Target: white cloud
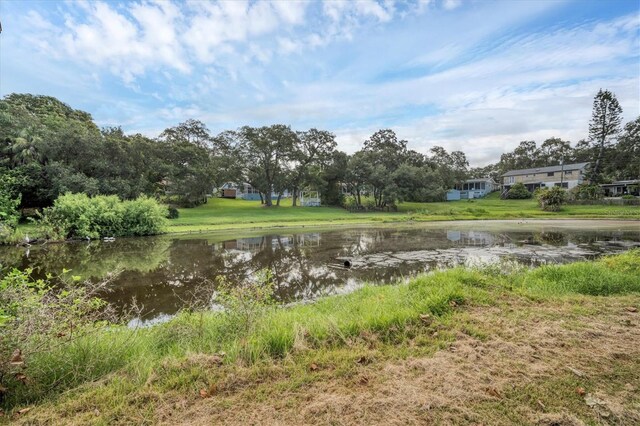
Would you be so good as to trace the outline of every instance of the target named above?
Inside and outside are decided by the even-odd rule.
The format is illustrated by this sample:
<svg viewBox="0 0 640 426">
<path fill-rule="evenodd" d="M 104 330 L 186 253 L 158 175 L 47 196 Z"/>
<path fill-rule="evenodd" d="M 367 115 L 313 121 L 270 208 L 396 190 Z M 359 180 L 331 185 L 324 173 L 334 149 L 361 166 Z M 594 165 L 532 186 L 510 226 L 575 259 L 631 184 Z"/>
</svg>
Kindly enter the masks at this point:
<svg viewBox="0 0 640 426">
<path fill-rule="evenodd" d="M 106 67 L 129 83 L 142 74 L 152 65 L 160 65 L 175 69 L 181 72 L 188 72 L 190 68 L 179 45 L 174 27 L 177 11 L 173 3 L 141 4 L 133 4 L 130 10 L 131 17 L 119 12 L 105 2 L 79 3 L 86 9 L 85 22 L 80 22 L 68 15 L 65 21 L 66 32 L 48 32 L 49 37 L 59 37 L 62 47 L 68 56 L 95 66 Z"/>
<path fill-rule="evenodd" d="M 174 1 L 106 3 L 100 2 L 70 2 L 53 11 L 38 10 L 25 13 L 19 39 L 3 33 L 3 69 L 3 91 L 15 87 L 18 73 L 26 74 L 21 87 L 54 87 L 63 92 L 76 85 L 76 99 L 98 99 L 96 109 L 85 108 L 112 125 L 118 116 L 126 129 L 153 132 L 188 118 L 202 119 L 214 132 L 247 124 L 291 123 L 295 128 L 320 127 L 336 132 L 342 149 L 354 152 L 366 138 L 379 128 L 393 128 L 416 149 L 426 152 L 434 144 L 465 151 L 474 165 L 498 160 L 499 154 L 527 138 L 539 141 L 555 135 L 575 142 L 585 136 L 593 96 L 600 87 L 612 89 L 619 97 L 628 120 L 639 114 L 640 82 L 638 78 L 640 18 L 634 14 L 610 20 L 571 21 L 532 32 L 527 25 L 560 10 L 557 2 L 479 2 L 447 12 L 454 2 L 417 0 L 411 3 L 388 1 L 243 1 L 209 2 L 194 0 L 183 4 Z M 46 65 L 47 77 L 31 64 L 30 55 Z M 111 73 L 124 80 L 115 82 Z"/>
<path fill-rule="evenodd" d="M 462 2 L 462 0 L 444 0 L 443 3 L 443 8 L 446 10 L 453 10 L 461 6 Z"/>
</svg>

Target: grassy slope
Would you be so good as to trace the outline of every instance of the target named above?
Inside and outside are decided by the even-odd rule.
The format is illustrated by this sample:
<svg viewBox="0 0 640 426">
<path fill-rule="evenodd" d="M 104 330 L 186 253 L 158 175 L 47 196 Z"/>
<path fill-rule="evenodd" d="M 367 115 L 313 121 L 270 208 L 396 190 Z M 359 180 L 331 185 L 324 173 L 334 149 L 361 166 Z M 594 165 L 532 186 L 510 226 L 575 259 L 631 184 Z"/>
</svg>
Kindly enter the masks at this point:
<svg viewBox="0 0 640 426">
<path fill-rule="evenodd" d="M 428 422 L 510 424 L 582 420 L 593 424 L 605 418 L 629 425 L 640 419 L 639 397 L 640 339 L 638 315 L 630 306 L 640 307 L 640 250 L 597 261 L 506 272 L 504 268 L 479 270 L 457 269 L 420 276 L 406 285 L 367 287 L 345 296 L 330 297 L 313 304 L 264 312 L 249 334 L 240 333 L 220 314 L 186 314 L 167 324 L 136 331 L 121 329 L 96 336 L 65 351 L 52 351 L 30 362 L 47 366 L 13 409 L 32 403 L 36 407 L 24 416 L 13 417 L 24 422 L 123 424 L 168 423 L 320 423 L 327 424 L 372 423 L 403 424 Z M 46 382 L 54 380 L 73 389 L 62 394 L 56 389 L 43 399 Z M 600 400 L 595 409 L 587 405 L 589 398 Z M 226 352 L 223 362 L 215 355 Z"/>
<path fill-rule="evenodd" d="M 501 200 L 496 192 L 489 197 L 471 202 L 465 201 L 430 203 L 401 203 L 397 213 L 351 213 L 338 207 L 292 208 L 290 199 L 284 199 L 281 207 L 263 208 L 258 201 L 249 201 L 212 198 L 207 204 L 191 209 L 181 209 L 179 218 L 170 222 L 169 232 L 186 232 L 243 228 L 278 227 L 308 225 L 326 225 L 364 223 L 382 223 L 386 222 L 491 219 L 540 218 L 619 218 L 640 219 L 640 208 L 636 206 L 604 206 L 600 205 L 566 206 L 558 213 L 541 211 L 534 200 Z"/>
</svg>

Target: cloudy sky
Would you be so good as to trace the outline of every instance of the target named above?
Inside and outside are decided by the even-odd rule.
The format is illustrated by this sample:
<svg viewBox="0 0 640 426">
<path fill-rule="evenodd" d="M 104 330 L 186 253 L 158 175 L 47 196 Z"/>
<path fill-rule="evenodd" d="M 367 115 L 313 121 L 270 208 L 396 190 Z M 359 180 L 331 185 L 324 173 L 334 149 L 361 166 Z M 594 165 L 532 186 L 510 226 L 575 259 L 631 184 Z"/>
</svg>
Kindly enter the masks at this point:
<svg viewBox="0 0 640 426">
<path fill-rule="evenodd" d="M 638 0 L 586 1 L 395 0 L 335 1 L 145 1 L 101 2 L 0 0 L 0 96 L 19 91 L 54 96 L 76 108 L 90 112 L 99 125 L 121 125 L 125 131 L 155 136 L 163 129 L 190 118 L 202 119 L 214 133 L 244 125 L 290 124 L 294 129 L 320 128 L 334 131 L 342 149 L 353 153 L 374 130 L 391 127 L 415 149 L 425 153 L 433 144 L 465 151 L 473 166 L 497 161 L 500 154 L 526 139 L 541 142 L 552 135 L 576 142 L 586 136 L 593 98 L 599 88 L 609 88 L 619 97 L 626 122 L 640 115 L 640 8 Z"/>
</svg>

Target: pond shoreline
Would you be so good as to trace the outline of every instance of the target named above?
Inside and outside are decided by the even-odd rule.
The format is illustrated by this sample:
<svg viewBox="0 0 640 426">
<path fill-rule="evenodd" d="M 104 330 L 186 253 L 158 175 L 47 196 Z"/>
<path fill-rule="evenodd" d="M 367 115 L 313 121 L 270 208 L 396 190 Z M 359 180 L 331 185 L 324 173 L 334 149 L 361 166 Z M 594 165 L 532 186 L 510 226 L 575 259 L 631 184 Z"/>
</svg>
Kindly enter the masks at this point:
<svg viewBox="0 0 640 426">
<path fill-rule="evenodd" d="M 399 421 L 404 424 L 439 423 L 461 424 L 479 418 L 494 424 L 562 424 L 595 423 L 604 417 L 631 424 L 640 418 L 635 391 L 640 387 L 639 317 L 640 299 L 639 250 L 594 261 L 512 270 L 458 268 L 415 277 L 404 286 L 368 286 L 349 294 L 324 298 L 315 303 L 276 309 L 265 306 L 254 311 L 249 328 L 237 329 L 223 313 L 184 313 L 169 322 L 145 329 L 112 328 L 29 359 L 27 374 L 38 393 L 26 393 L 20 385 L 4 407 L 7 419 L 23 424 L 149 423 L 194 424 L 209 423 L 246 424 L 251 422 L 305 424 L 326 420 L 347 425 Z M 59 366 L 59 375 L 76 368 L 93 372 L 53 387 L 57 376 L 38 375 L 38 365 Z"/>
<path fill-rule="evenodd" d="M 365 224 L 342 226 L 271 227 L 252 229 L 162 235 L 144 238 L 124 237 L 110 241 L 94 240 L 16 247 L 0 248 L 0 263 L 23 270 L 33 268 L 35 277 L 40 278 L 66 270 L 83 279 L 98 280 L 116 270 L 121 272 L 113 280 L 106 300 L 123 311 L 133 299 L 145 307 L 139 319 L 153 322 L 157 317 L 172 316 L 193 298 L 191 291 L 206 285 L 214 288 L 219 276 L 235 285 L 252 280 L 259 271 L 270 270 L 277 289 L 276 300 L 280 304 L 316 299 L 324 295 L 350 292 L 366 283 L 392 283 L 422 273 L 460 265 L 491 264 L 504 259 L 531 266 L 573 262 L 640 247 L 640 227 L 637 222 L 614 220 L 487 220 L 483 221 L 411 222 Z M 350 268 L 343 266 L 349 260 Z"/>
<path fill-rule="evenodd" d="M 605 219 L 601 218 L 567 218 L 540 219 L 535 218 L 501 219 L 463 219 L 457 220 L 445 219 L 441 220 L 437 219 L 424 221 L 382 221 L 339 223 L 328 223 L 324 222 L 301 224 L 256 226 L 252 227 L 230 226 L 226 228 L 204 228 L 196 230 L 178 231 L 170 231 L 159 235 L 169 235 L 167 236 L 202 234 L 221 235 L 245 231 L 249 233 L 289 230 L 326 230 L 338 228 L 347 228 L 352 227 L 357 228 L 414 227 L 425 228 L 446 225 L 476 225 L 480 222 L 484 225 L 508 225 L 512 224 L 523 225 L 559 225 L 578 228 L 585 225 L 594 225 L 612 227 L 619 225 L 627 225 L 631 223 L 637 223 L 640 228 L 640 219 L 626 218 Z M 125 237 L 129 238 L 140 238 L 138 237 Z"/>
</svg>

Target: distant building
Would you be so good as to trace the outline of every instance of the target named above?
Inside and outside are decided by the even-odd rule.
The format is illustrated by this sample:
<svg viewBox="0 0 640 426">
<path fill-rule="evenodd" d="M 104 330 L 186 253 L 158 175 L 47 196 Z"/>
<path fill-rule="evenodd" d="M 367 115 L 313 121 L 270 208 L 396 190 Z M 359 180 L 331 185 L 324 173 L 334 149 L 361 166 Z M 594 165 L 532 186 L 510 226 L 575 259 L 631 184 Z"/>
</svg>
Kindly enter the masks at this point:
<svg viewBox="0 0 640 426">
<path fill-rule="evenodd" d="M 539 188 L 559 186 L 566 189 L 570 189 L 584 182 L 584 177 L 588 163 L 578 163 L 526 169 L 508 171 L 508 172 L 502 175 L 503 181 L 503 193 L 505 193 L 516 183 L 521 182 L 531 192 Z"/>
<path fill-rule="evenodd" d="M 219 188 L 219 196 L 222 198 L 229 198 L 249 200 L 261 200 L 260 192 L 249 183 L 243 183 L 227 182 Z M 289 197 L 289 191 L 285 190 L 282 195 L 282 197 Z M 272 196 L 273 199 L 277 198 L 278 194 L 273 191 Z"/>
<path fill-rule="evenodd" d="M 640 195 L 640 180 L 624 180 L 620 181 L 615 181 L 608 184 L 604 184 L 600 185 L 603 189 L 605 196 L 610 197 L 615 197 L 625 195 Z"/>
<path fill-rule="evenodd" d="M 478 179 L 470 179 L 465 181 L 461 184 L 456 186 L 457 187 L 446 192 L 446 201 L 452 201 L 466 199 L 481 198 L 498 189 L 499 185 L 492 179 L 488 178 L 482 178 Z"/>
</svg>

